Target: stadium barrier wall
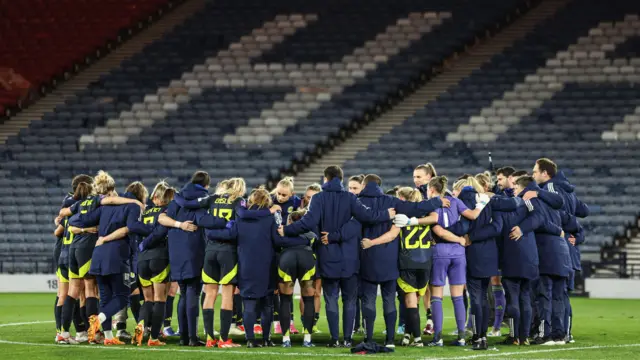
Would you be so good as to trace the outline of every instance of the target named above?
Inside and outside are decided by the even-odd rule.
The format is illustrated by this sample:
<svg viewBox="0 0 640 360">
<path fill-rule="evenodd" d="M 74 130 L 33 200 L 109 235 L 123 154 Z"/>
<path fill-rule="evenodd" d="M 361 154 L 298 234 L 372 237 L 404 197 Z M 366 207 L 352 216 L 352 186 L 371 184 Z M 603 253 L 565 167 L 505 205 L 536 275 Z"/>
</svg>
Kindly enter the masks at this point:
<svg viewBox="0 0 640 360">
<path fill-rule="evenodd" d="M 589 298 L 625 299 L 640 299 L 640 279 L 599 278 L 587 278 L 585 281 L 585 291 L 589 294 Z"/>
<path fill-rule="evenodd" d="M 585 280 L 585 289 L 590 298 L 631 299 L 640 299 L 640 279 L 594 278 L 589 278 Z M 53 293 L 57 292 L 58 284 L 58 280 L 54 274 L 0 274 L 0 293 L 44 293 L 49 292 Z M 299 287 L 296 283 L 295 293 L 299 294 Z M 449 295 L 448 287 L 445 287 L 445 296 Z"/>
</svg>

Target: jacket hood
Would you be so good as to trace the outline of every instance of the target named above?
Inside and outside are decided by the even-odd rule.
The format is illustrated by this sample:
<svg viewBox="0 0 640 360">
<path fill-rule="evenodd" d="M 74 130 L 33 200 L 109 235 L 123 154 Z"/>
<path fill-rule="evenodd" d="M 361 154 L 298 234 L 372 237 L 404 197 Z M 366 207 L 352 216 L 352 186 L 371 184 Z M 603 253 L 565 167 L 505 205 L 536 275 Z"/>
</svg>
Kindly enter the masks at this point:
<svg viewBox="0 0 640 360">
<path fill-rule="evenodd" d="M 539 191 L 540 189 L 540 188 L 536 183 L 532 181 L 519 195 L 518 193 L 518 197 L 522 197 L 527 191 Z"/>
<path fill-rule="evenodd" d="M 255 205 L 248 209 L 242 209 L 242 211 L 238 211 L 237 216 L 243 219 L 257 219 L 267 217 L 272 215 L 269 210 L 268 208 L 259 208 Z"/>
<path fill-rule="evenodd" d="M 382 189 L 374 182 L 369 182 L 360 193 L 358 197 L 380 197 L 385 196 L 385 195 Z"/>
<path fill-rule="evenodd" d="M 467 196 L 472 196 L 468 194 L 471 193 L 474 197 L 477 192 L 472 186 L 466 186 L 461 189 L 460 195 L 461 197 L 464 193 L 466 197 Z"/>
<path fill-rule="evenodd" d="M 565 191 L 565 192 L 570 193 L 574 192 L 575 188 L 575 186 L 571 184 L 562 171 L 560 171 L 549 181 L 556 187 L 560 188 Z"/>
<path fill-rule="evenodd" d="M 470 208 L 474 208 L 476 204 L 476 198 L 477 192 L 474 188 L 470 186 L 467 186 L 462 188 L 461 191 L 458 197 L 466 206 Z"/>
<path fill-rule="evenodd" d="M 515 196 L 515 192 L 513 188 L 507 188 L 503 191 L 505 195 L 509 197 L 513 197 Z"/>
<path fill-rule="evenodd" d="M 339 178 L 335 178 L 323 184 L 322 187 L 323 191 L 336 192 L 338 192 L 345 191 L 344 186 L 342 182 Z"/>
<path fill-rule="evenodd" d="M 209 196 L 208 190 L 202 186 L 196 184 L 188 183 L 181 189 L 180 194 L 184 199 L 188 200 L 192 200 Z"/>
<path fill-rule="evenodd" d="M 137 200 L 136 196 L 130 192 L 125 192 L 121 197 Z"/>
</svg>

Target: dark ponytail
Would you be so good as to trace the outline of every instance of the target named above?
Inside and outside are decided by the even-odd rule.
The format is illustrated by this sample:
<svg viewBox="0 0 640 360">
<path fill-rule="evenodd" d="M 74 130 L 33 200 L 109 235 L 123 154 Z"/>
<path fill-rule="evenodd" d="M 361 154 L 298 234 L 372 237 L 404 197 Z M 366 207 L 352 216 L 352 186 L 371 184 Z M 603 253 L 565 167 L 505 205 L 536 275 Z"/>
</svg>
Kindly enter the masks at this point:
<svg viewBox="0 0 640 360">
<path fill-rule="evenodd" d="M 78 185 L 78 184 L 82 183 L 93 184 L 93 177 L 90 176 L 85 174 L 81 174 L 76 176 L 72 179 L 72 192 L 76 193 L 75 192 Z"/>
<path fill-rule="evenodd" d="M 91 184 L 86 182 L 78 182 L 80 183 L 76 184 L 73 196 L 74 200 L 78 201 L 87 197 L 93 192 L 93 188 Z"/>
</svg>

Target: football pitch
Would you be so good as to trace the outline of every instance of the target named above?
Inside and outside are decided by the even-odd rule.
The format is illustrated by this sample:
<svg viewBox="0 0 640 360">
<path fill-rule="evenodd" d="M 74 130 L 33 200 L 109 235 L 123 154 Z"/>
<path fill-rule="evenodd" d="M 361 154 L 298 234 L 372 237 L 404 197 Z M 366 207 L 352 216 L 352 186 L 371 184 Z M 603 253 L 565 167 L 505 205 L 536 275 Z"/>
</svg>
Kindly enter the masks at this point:
<svg viewBox="0 0 640 360">
<path fill-rule="evenodd" d="M 54 344 L 55 328 L 53 317 L 54 294 L 0 294 L 0 359 L 169 359 L 194 359 L 217 358 L 260 359 L 339 358 L 359 356 L 350 354 L 349 349 L 329 349 L 324 346 L 329 340 L 326 319 L 323 312 L 319 324 L 322 333 L 312 336 L 316 347 L 311 349 L 301 347 L 302 335 L 292 335 L 293 347 L 289 349 L 276 348 L 248 349 L 244 347 L 233 349 L 186 348 L 177 346 L 177 338 L 169 339 L 167 347 L 159 348 L 136 347 L 131 345 L 112 347 L 82 345 L 74 346 Z M 472 351 L 470 347 L 418 348 L 404 348 L 398 345 L 394 353 L 364 356 L 373 358 L 434 359 L 581 359 L 640 359 L 640 300 L 600 300 L 577 298 L 573 300 L 575 314 L 573 331 L 577 343 L 560 346 L 535 346 L 521 347 L 500 345 L 501 338 L 490 338 L 490 351 Z M 450 299 L 445 301 L 445 334 L 449 333 L 455 328 Z M 383 343 L 383 319 L 379 303 L 376 325 L 376 341 Z M 299 311 L 296 304 L 295 314 L 296 326 L 301 328 Z M 362 335 L 355 335 L 354 343 L 362 342 Z M 453 340 L 454 336 L 446 335 L 445 344 Z M 244 345 L 243 337 L 235 337 L 235 341 Z M 280 336 L 273 336 L 275 342 L 280 344 Z M 129 331 L 133 330 L 133 321 L 129 320 Z M 401 336 L 396 334 L 396 343 L 400 344 Z M 178 325 L 174 319 L 174 329 Z"/>
</svg>

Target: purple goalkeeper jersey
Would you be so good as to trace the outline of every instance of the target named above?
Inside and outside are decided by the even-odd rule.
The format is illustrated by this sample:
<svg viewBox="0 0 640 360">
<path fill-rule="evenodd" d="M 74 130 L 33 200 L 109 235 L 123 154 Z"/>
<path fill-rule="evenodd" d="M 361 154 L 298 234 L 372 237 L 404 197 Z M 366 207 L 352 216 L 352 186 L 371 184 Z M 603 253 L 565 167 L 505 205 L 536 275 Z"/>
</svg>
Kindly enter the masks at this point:
<svg viewBox="0 0 640 360">
<path fill-rule="evenodd" d="M 435 210 L 438 215 L 438 224 L 444 228 L 454 225 L 459 219 L 462 213 L 469 209 L 462 201 L 457 198 L 449 196 L 445 196 L 451 203 L 449 208 L 439 208 Z M 436 258 L 451 258 L 465 256 L 465 248 L 461 244 L 442 241 L 436 243 L 435 249 L 433 257 Z"/>
</svg>

